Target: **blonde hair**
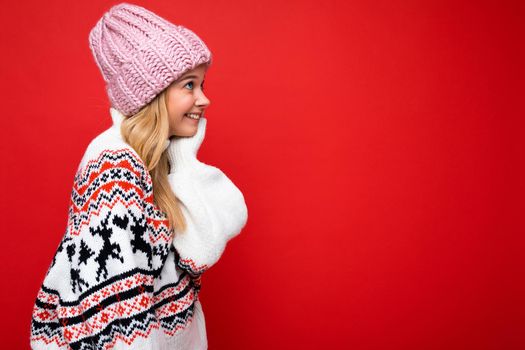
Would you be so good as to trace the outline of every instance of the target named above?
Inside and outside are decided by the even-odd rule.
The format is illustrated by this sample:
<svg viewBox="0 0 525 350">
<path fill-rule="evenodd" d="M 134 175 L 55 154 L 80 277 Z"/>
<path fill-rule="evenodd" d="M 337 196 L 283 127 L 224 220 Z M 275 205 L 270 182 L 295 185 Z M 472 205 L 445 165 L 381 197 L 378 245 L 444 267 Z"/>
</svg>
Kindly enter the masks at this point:
<svg viewBox="0 0 525 350">
<path fill-rule="evenodd" d="M 166 105 L 166 88 L 155 97 L 152 101 L 142 108 L 135 114 L 124 119 L 121 125 L 121 133 L 124 139 L 138 154 L 146 165 L 152 179 L 153 185 L 153 195 L 155 204 L 166 214 L 171 228 L 176 228 L 182 232 L 186 230 L 186 222 L 183 214 L 181 210 L 179 201 L 170 186 L 168 180 L 169 164 L 167 150 L 164 150 L 164 141 L 168 139 L 169 135 L 169 126 L 168 113 Z"/>
</svg>

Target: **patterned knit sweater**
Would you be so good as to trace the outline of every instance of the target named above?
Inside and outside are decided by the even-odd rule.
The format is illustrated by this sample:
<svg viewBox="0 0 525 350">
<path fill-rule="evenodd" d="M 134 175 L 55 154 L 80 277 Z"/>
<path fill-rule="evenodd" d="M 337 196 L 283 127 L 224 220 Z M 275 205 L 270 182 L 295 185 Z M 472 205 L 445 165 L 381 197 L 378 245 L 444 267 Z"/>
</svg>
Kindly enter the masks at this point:
<svg viewBox="0 0 525 350">
<path fill-rule="evenodd" d="M 71 195 L 67 227 L 53 258 L 37 296 L 32 315 L 30 340 L 32 349 L 189 349 L 194 350 L 207 348 L 205 325 L 199 298 L 202 273 L 216 263 L 223 251 L 227 241 L 239 233 L 247 222 L 247 211 L 242 194 L 219 169 L 194 160 L 189 162 L 181 160 L 179 169 L 170 172 L 169 181 L 182 206 L 189 229 L 180 235 L 168 229 L 167 216 L 154 204 L 152 180 L 145 165 L 136 152 L 123 139 L 120 133 L 120 125 L 124 116 L 112 107 L 111 114 L 113 125 L 94 139 L 89 145 L 77 170 Z M 204 136 L 206 121 L 200 120 L 197 149 Z M 230 195 L 220 206 L 221 196 Z M 165 150 L 171 143 L 166 140 Z"/>
</svg>

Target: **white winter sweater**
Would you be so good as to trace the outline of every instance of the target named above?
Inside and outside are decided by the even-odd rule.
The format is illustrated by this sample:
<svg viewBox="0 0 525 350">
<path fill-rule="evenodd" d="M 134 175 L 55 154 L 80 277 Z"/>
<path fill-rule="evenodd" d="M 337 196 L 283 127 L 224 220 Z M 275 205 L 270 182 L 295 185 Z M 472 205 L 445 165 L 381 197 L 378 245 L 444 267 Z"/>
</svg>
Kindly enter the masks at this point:
<svg viewBox="0 0 525 350">
<path fill-rule="evenodd" d="M 206 119 L 201 118 L 196 136 L 165 142 L 172 166 L 168 177 L 171 187 L 181 202 L 188 228 L 184 233 L 169 231 L 167 216 L 154 204 L 152 180 L 144 164 L 136 152 L 121 138 L 120 125 L 124 117 L 118 110 L 111 108 L 112 126 L 94 139 L 89 145 L 78 167 L 71 196 L 67 227 L 36 298 L 31 321 L 31 348 L 36 349 L 133 349 L 149 350 L 207 349 L 205 319 L 199 299 L 202 273 L 218 261 L 228 241 L 239 233 L 247 222 L 247 210 L 243 195 L 224 173 L 217 168 L 197 161 L 196 155 L 205 134 Z"/>
</svg>

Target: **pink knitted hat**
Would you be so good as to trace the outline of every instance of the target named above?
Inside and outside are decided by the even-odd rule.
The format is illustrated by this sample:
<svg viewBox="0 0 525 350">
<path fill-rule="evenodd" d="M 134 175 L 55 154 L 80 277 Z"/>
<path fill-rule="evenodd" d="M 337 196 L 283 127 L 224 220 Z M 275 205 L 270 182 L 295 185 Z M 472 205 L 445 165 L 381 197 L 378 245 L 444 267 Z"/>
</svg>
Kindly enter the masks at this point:
<svg viewBox="0 0 525 350">
<path fill-rule="evenodd" d="M 192 31 L 180 25 L 175 25 L 142 7 L 126 3 L 122 3 L 114 6 L 106 12 L 91 31 L 89 35 L 89 46 L 106 83 L 106 89 L 112 106 L 127 116 L 133 115 L 149 102 L 159 93 L 186 72 L 203 63 L 211 65 L 212 55 L 205 43 Z"/>
</svg>

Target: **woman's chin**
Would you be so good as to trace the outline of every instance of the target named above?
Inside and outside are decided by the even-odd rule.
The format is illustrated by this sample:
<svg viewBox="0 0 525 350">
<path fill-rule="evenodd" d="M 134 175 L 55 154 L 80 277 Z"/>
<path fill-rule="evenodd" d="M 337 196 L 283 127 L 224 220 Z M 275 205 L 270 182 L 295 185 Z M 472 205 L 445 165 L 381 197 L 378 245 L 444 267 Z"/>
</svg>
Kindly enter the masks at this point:
<svg viewBox="0 0 525 350">
<path fill-rule="evenodd" d="M 197 128 L 193 128 L 189 127 L 191 128 L 185 128 L 176 132 L 171 136 L 178 137 L 190 137 L 195 135 L 197 131 Z"/>
</svg>

